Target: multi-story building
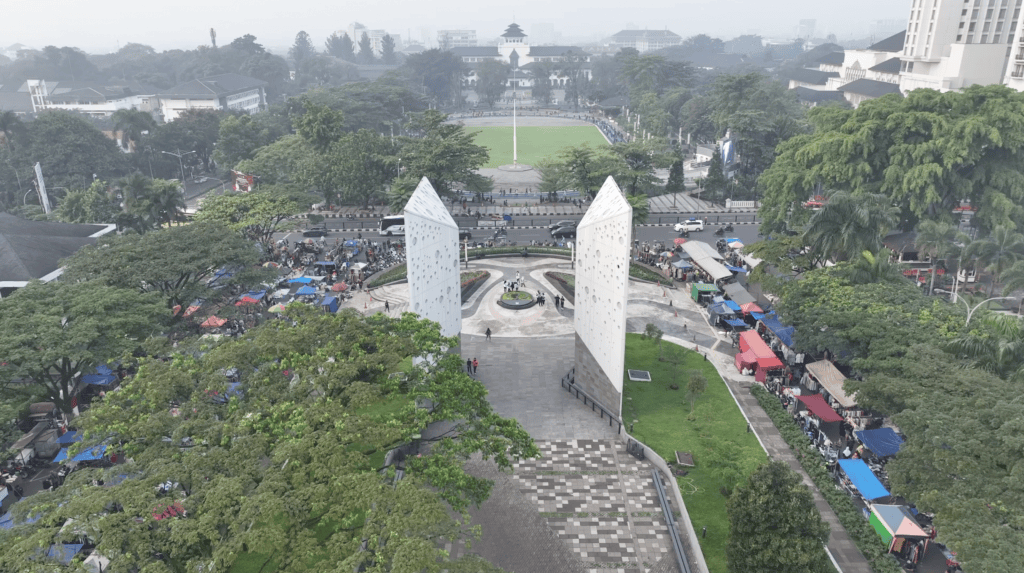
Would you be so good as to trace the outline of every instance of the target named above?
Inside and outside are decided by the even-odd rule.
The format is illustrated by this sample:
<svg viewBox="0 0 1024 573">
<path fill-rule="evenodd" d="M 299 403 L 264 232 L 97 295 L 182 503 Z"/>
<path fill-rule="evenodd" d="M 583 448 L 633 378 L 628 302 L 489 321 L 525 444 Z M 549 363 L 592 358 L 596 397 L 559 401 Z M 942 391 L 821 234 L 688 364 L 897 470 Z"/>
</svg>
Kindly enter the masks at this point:
<svg viewBox="0 0 1024 573">
<path fill-rule="evenodd" d="M 900 93 L 899 80 L 900 60 L 899 53 L 904 45 L 904 32 L 900 32 L 866 48 L 826 54 L 817 60 L 818 69 L 798 69 L 787 72 L 789 87 L 795 91 L 799 100 L 806 105 L 812 106 L 845 98 L 854 108 L 864 101 L 892 93 Z"/>
<path fill-rule="evenodd" d="M 477 79 L 475 70 L 483 61 L 494 60 L 507 64 L 514 70 L 524 68 L 536 62 L 542 62 L 556 64 L 572 59 L 579 63 L 585 76 L 590 79 L 590 56 L 577 46 L 531 46 L 525 33 L 517 24 L 512 23 L 501 36 L 497 46 L 480 46 L 453 48 L 449 50 L 460 58 L 467 64 L 468 70 L 464 80 L 464 87 L 471 88 L 476 85 Z M 553 87 L 564 87 L 568 81 L 567 74 L 556 65 L 548 78 Z M 532 87 L 531 79 L 521 72 L 514 79 L 510 77 L 509 85 L 516 87 Z"/>
<path fill-rule="evenodd" d="M 1010 52 L 1009 59 L 1004 79 L 1004 83 L 1010 87 L 1019 91 L 1024 91 L 1024 18 L 1018 17 L 1013 33 L 1010 39 Z"/>
<path fill-rule="evenodd" d="M 439 30 L 437 33 L 437 40 L 439 48 L 443 50 L 459 47 L 470 47 L 477 46 L 477 36 L 475 30 Z"/>
<path fill-rule="evenodd" d="M 683 40 L 680 36 L 666 29 L 667 30 L 623 30 L 613 35 L 609 42 L 609 46 L 617 50 L 624 48 L 633 48 L 641 53 L 653 51 L 672 46 L 680 45 Z"/>
<path fill-rule="evenodd" d="M 901 56 L 900 88 L 904 93 L 917 88 L 930 88 L 942 91 L 958 90 L 976 84 L 982 85 L 1000 83 L 1006 74 L 1014 37 L 1019 22 L 1022 0 L 912 0 L 904 47 Z"/>
<path fill-rule="evenodd" d="M 265 82 L 258 79 L 231 73 L 188 81 L 158 94 L 160 101 L 160 108 L 164 121 L 168 122 L 176 120 L 183 112 L 192 109 L 239 110 L 248 113 L 254 113 L 266 107 Z"/>
<path fill-rule="evenodd" d="M 110 81 L 102 82 L 88 81 L 42 80 L 32 79 L 25 82 L 18 91 L 22 93 L 27 93 L 33 113 L 51 109 L 59 109 L 79 112 L 94 117 L 108 117 L 120 109 L 137 109 L 150 112 L 156 111 L 157 107 L 156 88 L 133 81 Z"/>
</svg>

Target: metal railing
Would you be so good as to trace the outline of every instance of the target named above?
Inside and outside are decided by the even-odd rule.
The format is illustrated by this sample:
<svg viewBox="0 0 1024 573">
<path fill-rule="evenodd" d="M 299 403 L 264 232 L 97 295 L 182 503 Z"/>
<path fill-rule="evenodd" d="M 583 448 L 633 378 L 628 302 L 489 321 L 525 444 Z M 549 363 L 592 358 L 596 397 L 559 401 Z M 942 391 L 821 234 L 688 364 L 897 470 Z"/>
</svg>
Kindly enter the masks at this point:
<svg viewBox="0 0 1024 573">
<path fill-rule="evenodd" d="M 677 563 L 680 573 L 691 573 L 689 563 L 681 543 L 675 521 L 675 516 L 668 502 L 664 487 L 659 474 L 658 469 L 651 469 L 652 475 L 662 508 L 669 530 Z"/>
<path fill-rule="evenodd" d="M 575 366 L 564 376 L 563 376 L 560 383 L 562 388 L 566 389 L 569 393 L 574 394 L 577 399 L 581 399 L 585 405 L 591 405 L 592 411 L 599 412 L 602 420 L 607 415 L 609 422 L 609 426 L 615 426 L 617 423 L 617 433 L 621 433 L 622 429 L 622 421 L 586 392 L 575 385 Z"/>
</svg>

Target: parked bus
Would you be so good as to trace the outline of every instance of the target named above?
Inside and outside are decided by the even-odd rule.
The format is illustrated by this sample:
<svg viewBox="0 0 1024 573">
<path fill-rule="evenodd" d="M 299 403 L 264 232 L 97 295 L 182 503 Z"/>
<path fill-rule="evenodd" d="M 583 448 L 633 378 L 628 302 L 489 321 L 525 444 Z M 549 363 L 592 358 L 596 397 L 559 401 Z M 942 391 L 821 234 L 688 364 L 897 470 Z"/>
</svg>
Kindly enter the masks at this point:
<svg viewBox="0 0 1024 573">
<path fill-rule="evenodd" d="M 404 223 L 404 216 L 387 216 L 380 219 L 379 235 L 384 236 L 403 235 L 405 234 Z"/>
</svg>

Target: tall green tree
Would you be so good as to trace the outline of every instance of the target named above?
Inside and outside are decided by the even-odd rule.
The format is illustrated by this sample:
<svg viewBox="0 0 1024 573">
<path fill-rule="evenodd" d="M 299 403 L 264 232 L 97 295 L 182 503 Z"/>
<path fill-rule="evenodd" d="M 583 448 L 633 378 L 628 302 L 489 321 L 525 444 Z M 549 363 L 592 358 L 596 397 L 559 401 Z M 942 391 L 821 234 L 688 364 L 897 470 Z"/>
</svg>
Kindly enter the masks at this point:
<svg viewBox="0 0 1024 573">
<path fill-rule="evenodd" d="M 165 312 L 181 306 L 172 316 L 181 317 L 195 299 L 209 299 L 212 305 L 224 292 L 206 285 L 219 269 L 228 268 L 239 272 L 236 283 L 245 278 L 244 269 L 254 267 L 259 261 L 259 253 L 252 248 L 252 243 L 219 222 L 200 221 L 190 225 L 168 228 L 143 235 L 129 234 L 104 238 L 94 246 L 86 246 L 64 261 L 65 269 L 63 280 L 74 283 L 98 281 L 109 286 L 141 293 L 157 293 L 164 303 Z"/>
<path fill-rule="evenodd" d="M 927 292 L 930 294 L 934 292 L 934 286 L 939 260 L 947 256 L 953 249 L 953 243 L 957 236 L 956 228 L 951 223 L 925 219 L 919 222 L 916 229 L 917 233 L 914 242 L 919 251 L 929 257 L 931 262 L 930 273 L 930 284 Z"/>
<path fill-rule="evenodd" d="M 144 132 L 152 133 L 158 126 L 150 113 L 132 108 L 134 109 L 122 109 L 115 111 L 111 117 L 114 123 L 114 130 L 121 132 L 121 145 L 126 150 L 137 149 L 143 137 Z"/>
<path fill-rule="evenodd" d="M 363 32 L 359 40 L 358 45 L 359 49 L 358 56 L 360 63 L 367 64 L 372 64 L 376 61 L 376 57 L 372 45 L 371 41 L 367 33 Z"/>
<path fill-rule="evenodd" d="M 251 115 L 246 114 L 227 116 L 220 122 L 216 149 L 213 155 L 214 160 L 225 169 L 233 169 L 241 161 L 252 158 L 256 150 L 270 143 L 271 135 L 268 129 Z"/>
<path fill-rule="evenodd" d="M 76 283 L 61 280 L 48 283 L 32 283 L 0 301 L 0 328 L 5 333 L 0 339 L 0 350 L 5 362 L 0 367 L 4 380 L 23 379 L 40 388 L 50 400 L 65 412 L 71 412 L 73 399 L 81 389 L 80 375 L 108 361 L 116 360 L 137 348 L 141 340 L 158 331 L 167 313 L 156 296 L 108 286 L 95 281 Z"/>
<path fill-rule="evenodd" d="M 526 69 L 530 79 L 531 93 L 534 100 L 543 105 L 549 104 L 552 96 L 551 76 L 554 70 L 554 64 L 547 62 L 532 62 Z"/>
<path fill-rule="evenodd" d="M 195 154 L 183 155 L 183 161 L 186 167 L 193 161 L 192 156 L 209 172 L 215 146 L 219 138 L 220 122 L 227 114 L 223 111 L 204 109 L 191 109 L 184 112 L 174 121 L 159 126 L 152 138 L 152 144 L 157 150 L 183 154 L 193 150 Z"/>
<path fill-rule="evenodd" d="M 572 103 L 574 109 L 578 110 L 581 97 L 586 90 L 588 81 L 587 68 L 587 63 L 589 59 L 587 55 L 570 50 L 561 56 L 559 63 L 559 67 L 560 75 L 566 77 L 565 92 L 565 100 Z"/>
<path fill-rule="evenodd" d="M 308 33 L 304 31 L 299 31 L 292 46 L 289 50 L 289 54 L 295 63 L 296 67 L 300 67 L 305 60 L 315 55 L 316 50 Z"/>
<path fill-rule="evenodd" d="M 684 160 L 680 155 L 676 154 L 670 166 L 668 178 L 665 188 L 665 193 L 679 193 L 685 191 L 685 181 Z"/>
<path fill-rule="evenodd" d="M 476 172 L 488 159 L 488 152 L 485 148 L 474 143 L 474 135 L 466 132 L 463 126 L 446 122 L 448 115 L 431 109 L 411 120 L 409 128 L 415 136 L 404 141 L 401 152 L 403 176 L 395 185 L 407 190 L 414 189 L 422 177 L 427 177 L 441 197 L 452 197 L 458 185 L 470 186 L 481 184 L 480 177 Z"/>
<path fill-rule="evenodd" d="M 306 164 L 304 180 L 323 193 L 330 203 L 335 203 L 336 197 L 353 204 L 361 204 L 365 209 L 373 201 L 383 197 L 388 184 L 397 176 L 397 147 L 389 138 L 368 130 L 364 129 L 343 135 L 326 153 L 317 155 Z"/>
<path fill-rule="evenodd" d="M 710 200 L 720 200 L 724 199 L 726 189 L 729 184 L 725 176 L 721 150 L 716 146 L 710 161 L 707 175 L 703 180 L 703 189 Z"/>
<path fill-rule="evenodd" d="M 381 46 L 382 53 L 381 54 L 381 60 L 384 65 L 393 65 L 397 63 L 397 59 L 395 54 L 396 46 L 394 38 L 389 34 L 385 34 L 382 39 Z"/>
<path fill-rule="evenodd" d="M 620 73 L 630 87 L 631 93 L 638 94 L 649 92 L 660 94 L 672 87 L 684 86 L 688 84 L 693 74 L 691 66 L 684 62 L 675 62 L 667 60 L 664 56 L 653 54 L 638 54 L 623 59 Z"/>
<path fill-rule="evenodd" d="M 993 273 L 988 295 L 993 296 L 996 283 L 1005 268 L 1024 258 L 1024 234 L 1014 231 L 1011 227 L 997 226 L 989 236 L 971 244 L 969 251 L 966 253 L 968 257 L 976 259 Z"/>
<path fill-rule="evenodd" d="M 255 176 L 260 185 L 295 184 L 305 180 L 306 166 L 318 156 L 307 140 L 299 134 L 285 136 L 270 144 L 258 149 L 251 160 L 242 160 L 234 168 L 242 173 Z"/>
<path fill-rule="evenodd" d="M 325 47 L 327 54 L 337 58 L 349 61 L 354 61 L 354 47 L 351 39 L 346 32 L 339 35 L 336 31 L 328 37 L 325 43 Z"/>
<path fill-rule="evenodd" d="M 611 149 L 612 153 L 620 158 L 623 169 L 616 174 L 616 181 L 625 186 L 624 191 L 629 195 L 647 194 L 651 189 L 656 181 L 655 168 L 663 165 L 666 161 L 660 150 L 650 142 L 635 141 L 615 144 Z"/>
<path fill-rule="evenodd" d="M 834 570 L 823 548 L 829 537 L 829 525 L 823 522 L 808 488 L 797 474 L 784 463 L 776 461 L 763 465 L 754 472 L 745 484 L 738 487 L 727 503 L 730 526 L 729 541 L 726 549 L 729 571 L 735 573 L 830 573 Z"/>
<path fill-rule="evenodd" d="M 461 104 L 461 85 L 464 69 L 464 65 L 461 58 L 449 51 L 433 49 L 411 55 L 406 59 L 403 73 L 407 76 L 409 85 L 423 90 L 433 103 L 442 105 L 451 104 Z"/>
<path fill-rule="evenodd" d="M 299 191 L 295 188 L 283 185 L 273 186 L 267 185 L 261 187 L 261 191 L 245 193 L 229 193 L 208 197 L 202 204 L 195 217 L 195 222 L 209 222 L 223 224 L 248 239 L 259 242 L 269 249 L 273 241 L 273 234 L 277 232 L 281 223 L 290 217 L 308 209 L 312 203 L 308 195 Z"/>
<path fill-rule="evenodd" d="M 492 109 L 495 102 L 499 100 L 506 91 L 507 80 L 509 73 L 509 66 L 497 60 L 487 60 L 482 62 L 477 71 L 477 83 L 474 89 L 480 99 L 484 102 Z"/>
<path fill-rule="evenodd" d="M 326 106 L 312 103 L 306 103 L 304 112 L 296 122 L 296 129 L 318 153 L 324 153 L 336 142 L 340 139 L 344 128 L 345 118 L 344 113 L 330 109 Z"/>
<path fill-rule="evenodd" d="M 112 223 L 121 209 L 116 199 L 112 197 L 108 190 L 108 184 L 104 181 L 97 180 L 88 189 L 73 189 L 67 193 L 58 206 L 56 213 L 57 218 L 62 222 L 87 224 L 94 223 Z"/>
</svg>

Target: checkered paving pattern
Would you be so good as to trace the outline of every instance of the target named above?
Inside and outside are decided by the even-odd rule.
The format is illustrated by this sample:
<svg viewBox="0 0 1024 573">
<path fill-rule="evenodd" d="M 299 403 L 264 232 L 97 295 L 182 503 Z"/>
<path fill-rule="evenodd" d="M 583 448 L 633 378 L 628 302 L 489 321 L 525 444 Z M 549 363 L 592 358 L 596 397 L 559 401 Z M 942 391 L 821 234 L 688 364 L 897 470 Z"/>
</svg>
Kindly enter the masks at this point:
<svg viewBox="0 0 1024 573">
<path fill-rule="evenodd" d="M 536 441 L 542 456 L 516 464 L 513 474 L 520 491 L 527 500 L 532 501 L 555 535 L 569 545 L 590 573 L 647 572 L 672 551 L 669 533 L 650 473 L 653 466 L 626 453 L 624 444 L 616 440 L 577 440 Z"/>
</svg>

